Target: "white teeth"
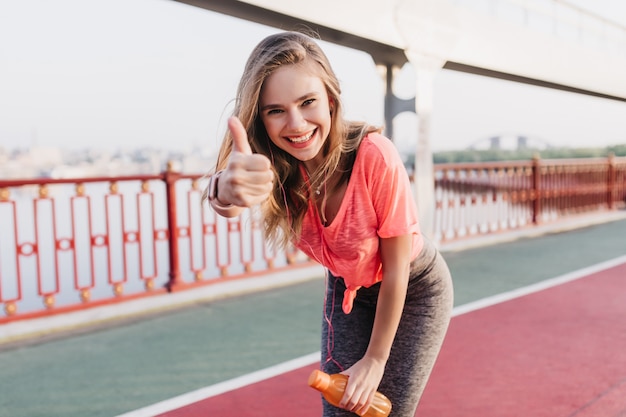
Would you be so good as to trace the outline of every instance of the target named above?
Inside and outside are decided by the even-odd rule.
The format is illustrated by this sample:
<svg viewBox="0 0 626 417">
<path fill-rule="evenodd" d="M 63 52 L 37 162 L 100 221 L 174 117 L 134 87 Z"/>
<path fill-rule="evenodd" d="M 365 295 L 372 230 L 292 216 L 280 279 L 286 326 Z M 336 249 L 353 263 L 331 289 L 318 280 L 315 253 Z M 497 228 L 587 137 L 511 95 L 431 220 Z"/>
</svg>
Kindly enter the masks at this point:
<svg viewBox="0 0 626 417">
<path fill-rule="evenodd" d="M 288 138 L 291 142 L 296 143 L 302 143 L 308 141 L 312 136 L 314 132 L 315 131 L 311 131 L 310 133 L 304 136 L 298 137 L 292 137 Z"/>
</svg>

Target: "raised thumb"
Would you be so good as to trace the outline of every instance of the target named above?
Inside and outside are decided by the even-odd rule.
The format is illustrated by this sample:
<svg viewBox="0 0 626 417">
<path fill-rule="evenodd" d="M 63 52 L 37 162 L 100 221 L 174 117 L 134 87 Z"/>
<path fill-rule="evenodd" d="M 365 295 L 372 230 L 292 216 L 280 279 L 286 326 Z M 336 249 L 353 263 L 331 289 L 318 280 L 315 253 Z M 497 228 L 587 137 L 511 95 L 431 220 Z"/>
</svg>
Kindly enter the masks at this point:
<svg viewBox="0 0 626 417">
<path fill-rule="evenodd" d="M 251 155 L 252 151 L 250 145 L 248 141 L 247 133 L 241 122 L 237 117 L 233 116 L 228 119 L 228 127 L 231 133 L 233 141 L 233 150 L 242 153 Z"/>
</svg>

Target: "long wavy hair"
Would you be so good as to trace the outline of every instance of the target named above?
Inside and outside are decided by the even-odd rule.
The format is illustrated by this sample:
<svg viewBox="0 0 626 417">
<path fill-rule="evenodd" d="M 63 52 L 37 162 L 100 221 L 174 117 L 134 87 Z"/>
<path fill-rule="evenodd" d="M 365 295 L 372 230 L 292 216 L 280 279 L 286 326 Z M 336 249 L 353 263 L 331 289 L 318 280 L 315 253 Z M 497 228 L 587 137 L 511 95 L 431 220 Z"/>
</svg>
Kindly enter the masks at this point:
<svg viewBox="0 0 626 417">
<path fill-rule="evenodd" d="M 261 206 L 264 222 L 265 236 L 283 248 L 300 232 L 312 190 L 323 186 L 327 189 L 321 205 L 323 214 L 327 196 L 349 179 L 352 168 L 361 139 L 369 133 L 380 129 L 361 122 L 352 122 L 344 120 L 339 82 L 326 56 L 313 37 L 297 32 L 283 32 L 266 37 L 253 50 L 248 59 L 237 90 L 233 115 L 238 117 L 246 130 L 252 151 L 266 156 L 271 160 L 276 179 L 272 194 Z M 322 149 L 325 161 L 311 174 L 307 183 L 300 168 L 301 162 L 272 143 L 266 131 L 259 111 L 260 95 L 265 79 L 283 65 L 299 65 L 321 79 L 325 86 L 332 107 L 330 133 Z M 217 158 L 216 171 L 225 168 L 232 149 L 232 137 L 227 130 Z M 342 175 L 332 183 L 325 183 L 338 170 Z"/>
</svg>

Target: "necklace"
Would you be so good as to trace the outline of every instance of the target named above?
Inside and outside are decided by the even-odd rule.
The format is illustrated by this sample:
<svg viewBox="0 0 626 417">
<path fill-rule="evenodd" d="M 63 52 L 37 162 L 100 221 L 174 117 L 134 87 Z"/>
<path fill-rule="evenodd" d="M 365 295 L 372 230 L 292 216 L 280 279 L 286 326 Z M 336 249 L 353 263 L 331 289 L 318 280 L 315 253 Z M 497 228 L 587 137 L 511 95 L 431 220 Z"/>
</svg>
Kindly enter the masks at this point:
<svg viewBox="0 0 626 417">
<path fill-rule="evenodd" d="M 325 181 L 317 187 L 315 188 L 314 192 L 317 196 L 321 195 L 321 187 L 325 185 Z M 310 187 L 311 185 L 311 176 L 309 172 L 305 166 L 304 169 L 307 175 L 307 181 L 309 185 Z"/>
</svg>

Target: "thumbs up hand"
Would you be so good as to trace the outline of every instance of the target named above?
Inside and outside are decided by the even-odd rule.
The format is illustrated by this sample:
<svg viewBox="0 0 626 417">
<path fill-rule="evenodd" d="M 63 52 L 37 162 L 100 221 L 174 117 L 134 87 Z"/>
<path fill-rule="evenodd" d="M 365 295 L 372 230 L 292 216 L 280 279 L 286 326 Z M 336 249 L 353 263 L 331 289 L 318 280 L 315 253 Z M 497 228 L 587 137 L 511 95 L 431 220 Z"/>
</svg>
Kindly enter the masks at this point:
<svg viewBox="0 0 626 417">
<path fill-rule="evenodd" d="M 219 180 L 218 195 L 218 200 L 224 203 L 229 203 L 241 207 L 250 207 L 260 203 L 267 199 L 273 188 L 274 173 L 271 168 L 271 162 L 266 156 L 259 154 L 253 154 L 248 139 L 246 131 L 238 117 L 231 117 L 228 121 L 228 125 L 233 141 L 232 151 L 228 163 Z"/>
</svg>

